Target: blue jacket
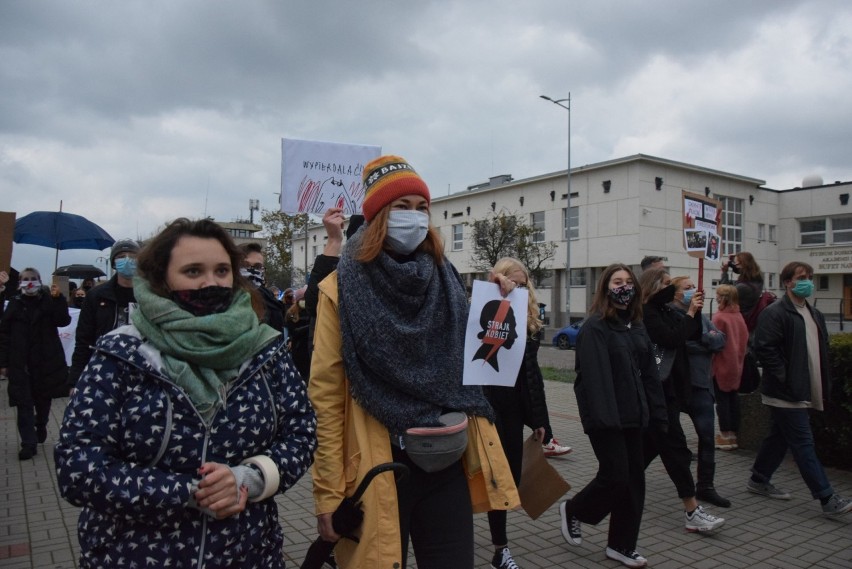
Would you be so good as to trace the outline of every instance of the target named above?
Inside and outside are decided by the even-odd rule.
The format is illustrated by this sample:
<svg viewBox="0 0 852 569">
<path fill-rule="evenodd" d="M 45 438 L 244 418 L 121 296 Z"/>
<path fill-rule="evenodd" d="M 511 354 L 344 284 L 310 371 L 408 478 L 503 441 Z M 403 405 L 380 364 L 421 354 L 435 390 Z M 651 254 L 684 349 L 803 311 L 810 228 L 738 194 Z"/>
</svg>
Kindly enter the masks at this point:
<svg viewBox="0 0 852 569">
<path fill-rule="evenodd" d="M 242 513 L 218 521 L 187 505 L 199 466 L 206 462 L 219 462 L 233 466 L 254 455 L 265 454 L 278 465 L 281 478 L 279 493 L 291 487 L 309 468 L 316 445 L 316 419 L 305 390 L 280 337 L 246 363 L 230 386 L 225 403 L 207 425 L 182 389 L 159 371 L 159 353 L 141 340 L 134 326 L 124 326 L 102 337 L 67 406 L 55 454 L 60 494 L 72 504 L 83 507 L 78 524 L 82 568 L 145 567 L 199 568 L 244 567 L 283 568 L 283 535 L 274 498 L 248 504 Z"/>
</svg>

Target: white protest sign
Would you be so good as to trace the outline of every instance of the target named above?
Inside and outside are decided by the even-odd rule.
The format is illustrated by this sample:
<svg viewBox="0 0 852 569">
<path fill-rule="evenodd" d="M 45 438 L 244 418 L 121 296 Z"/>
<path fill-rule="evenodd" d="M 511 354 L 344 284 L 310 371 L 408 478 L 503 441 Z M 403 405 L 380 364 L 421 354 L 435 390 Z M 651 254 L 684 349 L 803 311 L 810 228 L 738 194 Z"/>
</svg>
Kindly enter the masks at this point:
<svg viewBox="0 0 852 569">
<path fill-rule="evenodd" d="M 346 215 L 360 213 L 364 195 L 364 190 L 361 177 L 365 164 L 381 155 L 381 147 L 291 139 L 282 139 L 281 206 L 281 211 L 289 214 L 302 213 L 322 215 L 329 207 L 342 207 Z"/>
<path fill-rule="evenodd" d="M 467 327 L 465 335 L 463 385 L 483 385 L 514 386 L 521 366 L 526 345 L 528 291 L 523 288 L 516 288 L 507 297 L 502 298 L 498 284 L 482 281 L 474 281 Z"/>
</svg>

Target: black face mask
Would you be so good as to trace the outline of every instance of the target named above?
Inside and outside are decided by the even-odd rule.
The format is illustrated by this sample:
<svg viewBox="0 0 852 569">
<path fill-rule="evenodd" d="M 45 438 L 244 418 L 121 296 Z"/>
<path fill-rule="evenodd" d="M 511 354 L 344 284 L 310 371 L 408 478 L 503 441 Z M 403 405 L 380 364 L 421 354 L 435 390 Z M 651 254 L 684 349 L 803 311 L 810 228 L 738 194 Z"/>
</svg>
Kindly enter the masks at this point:
<svg viewBox="0 0 852 569">
<path fill-rule="evenodd" d="M 206 288 L 175 291 L 170 292 L 170 299 L 174 301 L 179 307 L 196 316 L 203 316 L 220 313 L 226 311 L 231 304 L 233 297 L 233 289 L 229 287 L 211 286 Z"/>
<path fill-rule="evenodd" d="M 662 305 L 667 304 L 673 301 L 675 296 L 676 290 L 676 286 L 672 284 L 665 287 L 653 295 L 649 300 L 652 303 L 656 305 Z"/>
<path fill-rule="evenodd" d="M 76 308 L 82 308 L 83 305 L 85 301 L 85 297 L 75 297 L 73 303 Z"/>
</svg>

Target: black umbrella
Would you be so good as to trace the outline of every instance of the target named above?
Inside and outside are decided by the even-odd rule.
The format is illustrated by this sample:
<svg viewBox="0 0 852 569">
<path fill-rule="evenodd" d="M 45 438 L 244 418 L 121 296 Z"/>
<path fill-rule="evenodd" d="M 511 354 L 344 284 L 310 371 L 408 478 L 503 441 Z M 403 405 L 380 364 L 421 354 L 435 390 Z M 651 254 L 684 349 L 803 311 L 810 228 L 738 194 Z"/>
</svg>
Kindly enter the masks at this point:
<svg viewBox="0 0 852 569">
<path fill-rule="evenodd" d="M 332 516 L 332 525 L 336 533 L 346 538 L 359 541 L 352 533 L 361 525 L 363 518 L 360 499 L 370 482 L 379 474 L 390 471 L 396 471 L 398 481 L 405 477 L 409 471 L 406 465 L 394 462 L 382 464 L 374 467 L 367 473 L 351 497 L 345 497 Z M 310 547 L 300 569 L 320 569 L 329 558 L 336 543 L 326 541 L 319 537 Z"/>
<path fill-rule="evenodd" d="M 54 271 L 53 276 L 66 276 L 70 278 L 81 279 L 93 279 L 106 276 L 104 272 L 96 266 L 83 264 L 74 264 L 60 267 Z"/>
</svg>

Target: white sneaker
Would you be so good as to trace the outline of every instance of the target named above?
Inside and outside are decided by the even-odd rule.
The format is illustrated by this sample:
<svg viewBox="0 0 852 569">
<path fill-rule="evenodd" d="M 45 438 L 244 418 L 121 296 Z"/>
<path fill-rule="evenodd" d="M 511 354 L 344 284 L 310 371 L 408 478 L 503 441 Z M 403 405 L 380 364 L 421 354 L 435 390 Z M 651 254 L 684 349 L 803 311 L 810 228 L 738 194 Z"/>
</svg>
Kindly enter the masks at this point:
<svg viewBox="0 0 852 569">
<path fill-rule="evenodd" d="M 642 568 L 647 566 L 647 559 L 642 556 L 636 551 L 629 551 L 613 548 L 608 546 L 606 549 L 606 557 L 620 562 L 624 565 L 631 568 Z"/>
<path fill-rule="evenodd" d="M 546 444 L 542 445 L 545 457 L 549 458 L 568 454 L 572 452 L 572 448 L 568 446 L 564 446 L 560 444 L 554 437 Z"/>
<path fill-rule="evenodd" d="M 697 532 L 706 533 L 711 533 L 724 525 L 725 520 L 714 516 L 708 513 L 699 505 L 690 516 L 689 512 L 685 512 L 685 523 L 686 531 L 693 533 Z"/>
</svg>

